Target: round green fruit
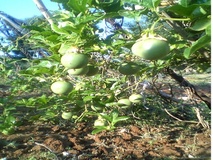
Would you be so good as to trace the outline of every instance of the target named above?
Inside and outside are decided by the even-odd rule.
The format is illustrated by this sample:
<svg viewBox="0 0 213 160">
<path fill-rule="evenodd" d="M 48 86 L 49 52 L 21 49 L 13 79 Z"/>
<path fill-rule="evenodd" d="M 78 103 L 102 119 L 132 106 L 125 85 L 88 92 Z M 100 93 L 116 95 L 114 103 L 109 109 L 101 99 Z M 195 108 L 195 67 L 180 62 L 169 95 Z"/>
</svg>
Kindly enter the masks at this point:
<svg viewBox="0 0 213 160">
<path fill-rule="evenodd" d="M 59 94 L 63 94 L 68 93 L 73 89 L 73 85 L 71 83 L 64 81 L 56 81 L 58 82 L 54 82 L 51 86 L 51 89 L 53 93 Z"/>
<path fill-rule="evenodd" d="M 143 96 L 139 94 L 133 94 L 129 96 L 129 100 L 133 103 L 137 103 L 136 104 L 141 102 L 143 98 Z"/>
<path fill-rule="evenodd" d="M 121 74 L 127 75 L 131 75 L 137 73 L 139 71 L 139 67 L 136 63 L 132 62 L 124 62 L 126 63 L 122 63 L 119 67 L 118 69 Z"/>
<path fill-rule="evenodd" d="M 61 64 L 68 69 L 72 69 L 81 68 L 87 65 L 88 61 L 88 57 L 87 56 L 83 54 L 71 53 L 68 53 L 64 54 L 61 58 Z"/>
<path fill-rule="evenodd" d="M 132 105 L 132 102 L 128 99 L 122 99 L 118 100 L 117 104 L 118 102 L 118 105 L 128 107 Z"/>
<path fill-rule="evenodd" d="M 88 73 L 87 71 L 86 76 L 93 76 L 97 74 L 99 70 L 98 67 L 92 66 L 88 66 L 89 68 Z"/>
<path fill-rule="evenodd" d="M 133 54 L 147 60 L 156 60 L 160 59 L 164 57 L 170 52 L 170 48 L 168 42 L 164 40 L 153 38 L 149 38 L 137 42 L 133 45 L 131 49 Z"/>
<path fill-rule="evenodd" d="M 73 69 L 69 69 L 67 72 L 71 75 L 83 75 L 87 73 L 89 69 L 88 66 L 85 66 L 85 67 Z"/>
<path fill-rule="evenodd" d="M 72 114 L 73 113 L 69 112 L 64 111 L 63 113 L 62 111 L 61 117 L 66 120 L 67 120 L 71 119 L 72 115 Z"/>
</svg>

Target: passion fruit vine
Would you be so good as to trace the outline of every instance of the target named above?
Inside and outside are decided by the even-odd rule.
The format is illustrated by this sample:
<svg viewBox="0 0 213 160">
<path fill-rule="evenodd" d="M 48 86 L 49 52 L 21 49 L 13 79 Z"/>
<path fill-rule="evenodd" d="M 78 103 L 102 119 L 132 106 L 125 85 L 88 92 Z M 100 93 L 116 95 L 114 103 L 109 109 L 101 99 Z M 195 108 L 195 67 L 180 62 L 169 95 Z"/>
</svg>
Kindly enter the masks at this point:
<svg viewBox="0 0 213 160">
<path fill-rule="evenodd" d="M 164 40 L 155 38 L 149 38 L 145 39 L 138 41 L 133 45 L 131 49 L 133 54 L 142 58 L 146 60 L 156 60 L 160 59 L 164 57 L 170 52 L 170 48 L 168 42 Z"/>
</svg>

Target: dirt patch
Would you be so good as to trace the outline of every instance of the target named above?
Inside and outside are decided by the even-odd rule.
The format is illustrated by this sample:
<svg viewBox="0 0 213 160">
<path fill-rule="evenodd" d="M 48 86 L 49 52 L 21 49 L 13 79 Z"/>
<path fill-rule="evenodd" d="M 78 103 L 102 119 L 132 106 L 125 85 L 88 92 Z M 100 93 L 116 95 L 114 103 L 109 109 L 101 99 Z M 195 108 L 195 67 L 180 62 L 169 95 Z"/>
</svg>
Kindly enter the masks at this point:
<svg viewBox="0 0 213 160">
<path fill-rule="evenodd" d="M 198 126 L 193 125 L 185 126 L 178 126 L 170 127 L 165 125 L 156 127 L 152 126 L 144 126 L 130 125 L 123 128 L 119 127 L 113 131 L 105 131 L 95 135 L 91 135 L 92 127 L 88 123 L 78 123 L 64 126 L 52 125 L 48 124 L 42 125 L 27 125 L 17 128 L 16 133 L 8 136 L 2 135 L 1 137 L 0 150 L 1 148 L 0 158 L 15 159 L 19 158 L 24 159 L 34 158 L 37 159 L 41 159 L 45 152 L 45 159 L 72 159 L 81 160 L 90 159 L 94 160 L 105 159 L 148 159 L 169 158 L 173 159 L 180 158 L 191 158 L 190 157 L 205 159 L 210 159 L 210 150 L 211 146 L 210 141 L 210 129 L 204 130 Z"/>
</svg>

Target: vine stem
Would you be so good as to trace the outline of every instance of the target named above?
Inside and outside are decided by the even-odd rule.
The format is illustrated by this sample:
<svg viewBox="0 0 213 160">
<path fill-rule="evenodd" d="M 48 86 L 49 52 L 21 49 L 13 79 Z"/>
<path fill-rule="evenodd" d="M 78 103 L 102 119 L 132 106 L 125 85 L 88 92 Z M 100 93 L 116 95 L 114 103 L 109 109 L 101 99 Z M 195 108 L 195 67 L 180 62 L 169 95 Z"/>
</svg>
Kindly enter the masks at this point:
<svg viewBox="0 0 213 160">
<path fill-rule="evenodd" d="M 159 17 L 153 24 L 150 29 L 152 32 L 154 30 L 155 26 L 161 19 Z"/>
<path fill-rule="evenodd" d="M 165 20 L 178 21 L 190 21 L 190 18 L 172 18 L 160 17 Z"/>
</svg>

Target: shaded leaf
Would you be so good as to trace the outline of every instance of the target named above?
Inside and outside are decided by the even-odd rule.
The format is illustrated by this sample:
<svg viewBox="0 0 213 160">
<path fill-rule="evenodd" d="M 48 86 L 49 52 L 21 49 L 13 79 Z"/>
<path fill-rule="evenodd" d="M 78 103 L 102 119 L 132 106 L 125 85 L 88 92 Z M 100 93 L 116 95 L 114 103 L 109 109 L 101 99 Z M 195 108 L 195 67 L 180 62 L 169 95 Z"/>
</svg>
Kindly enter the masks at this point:
<svg viewBox="0 0 213 160">
<path fill-rule="evenodd" d="M 203 18 L 205 19 L 200 19 L 196 21 L 195 22 L 190 28 L 192 30 L 196 31 L 200 31 L 205 30 L 209 25 L 210 27 L 211 21 L 211 19 L 207 18 Z"/>
<path fill-rule="evenodd" d="M 198 7 L 202 7 L 202 9 L 204 9 L 210 13 L 211 11 L 210 5 L 207 3 L 203 3 L 205 4 L 200 4 L 202 5 L 198 4 L 190 5 L 186 7 L 183 6 L 178 4 L 176 5 L 172 5 L 170 8 L 169 6 L 167 10 L 175 13 L 179 15 L 180 16 L 184 16 L 192 18 L 196 18 L 195 16 L 196 14 L 194 13 L 193 15 L 193 12 L 197 12 L 196 11 Z M 199 14 L 198 16 L 200 16 Z"/>
</svg>

